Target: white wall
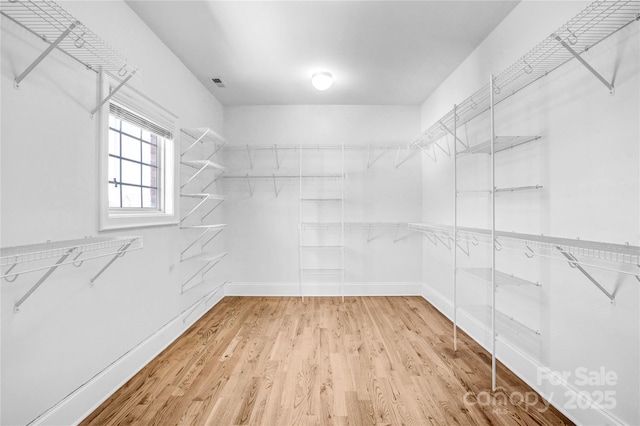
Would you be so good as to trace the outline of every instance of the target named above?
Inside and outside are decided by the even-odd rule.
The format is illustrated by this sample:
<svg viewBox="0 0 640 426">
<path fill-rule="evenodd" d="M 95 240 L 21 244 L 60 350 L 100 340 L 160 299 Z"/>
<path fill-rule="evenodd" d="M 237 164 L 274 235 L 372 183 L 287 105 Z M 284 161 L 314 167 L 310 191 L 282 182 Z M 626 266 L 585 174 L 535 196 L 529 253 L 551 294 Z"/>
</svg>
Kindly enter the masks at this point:
<svg viewBox="0 0 640 426">
<path fill-rule="evenodd" d="M 496 228 L 501 230 L 624 244 L 640 245 L 640 185 L 639 178 L 640 150 L 638 122 L 640 99 L 639 25 L 635 23 L 584 54 L 585 59 L 608 80 L 615 78 L 616 94 L 612 96 L 600 82 L 574 60 L 498 106 L 496 114 L 497 135 L 540 134 L 541 141 L 496 155 L 496 185 L 505 187 L 535 184 L 544 185 L 542 191 L 500 196 L 496 202 Z M 582 424 L 640 424 L 640 414 L 637 403 L 640 397 L 640 339 L 638 283 L 633 276 L 587 268 L 609 291 L 615 291 L 615 306 L 583 275 L 563 262 L 536 258 L 529 260 L 520 253 L 500 252 L 497 258 L 497 269 L 543 284 L 541 289 L 498 290 L 497 308 L 540 331 L 539 338 L 523 338 L 515 343 L 515 349 L 498 345 L 498 357 L 572 418 Z M 521 3 L 481 45 L 422 106 L 422 124 L 424 129 L 488 81 L 488 75 L 500 72 L 586 6 L 585 2 L 526 2 Z M 438 162 L 423 158 L 423 221 L 453 224 L 452 160 L 439 153 Z M 452 254 L 445 248 L 424 241 L 425 297 L 449 315 L 452 311 Z M 599 391 L 615 392 L 615 407 L 610 409 L 571 409 L 566 388 L 556 388 L 536 376 L 540 366 L 573 373 L 567 383 L 598 401 Z M 459 159 L 459 189 L 489 188 L 489 158 L 469 158 Z M 459 226 L 489 227 L 490 205 L 483 197 L 466 197 L 459 200 Z M 459 271 L 459 304 L 489 303 L 489 287 Z M 616 385 L 578 385 L 575 373 L 580 366 L 594 372 L 603 367 L 618 374 Z M 488 120 L 483 116 L 461 131 L 474 144 L 489 135 Z M 474 248 L 471 257 L 459 255 L 459 266 L 486 266 L 490 255 L 484 248 Z M 490 341 L 464 317 L 458 316 L 467 329 L 484 344 Z"/>
<path fill-rule="evenodd" d="M 229 291 L 268 294 L 298 294 L 299 266 L 299 180 L 278 181 L 279 193 L 276 198 L 272 180 L 253 181 L 254 193 L 251 197 L 245 181 L 227 179 L 224 183 L 225 192 L 230 196 L 225 212 L 229 224 L 227 243 L 231 253 L 228 266 L 234 271 Z M 390 144 L 404 147 L 419 132 L 419 106 L 257 106 L 253 107 L 225 107 L 225 129 L 230 145 L 317 145 L 321 144 L 376 145 Z M 420 158 L 415 154 L 395 169 L 397 151 L 373 152 L 370 159 L 379 158 L 367 169 L 368 150 L 345 150 L 345 222 L 409 222 L 418 219 L 421 213 L 420 182 Z M 402 239 L 407 234 L 406 227 L 396 236 L 394 229 L 374 228 L 369 237 L 367 230 L 346 229 L 345 239 L 346 293 L 351 294 L 391 294 L 395 292 L 416 293 L 415 284 L 420 282 L 420 241 L 415 235 Z M 254 169 L 250 170 L 246 152 L 226 149 L 224 157 L 231 174 L 299 174 L 299 153 L 295 151 L 279 151 L 281 169 L 277 170 L 273 151 L 253 151 Z M 304 151 L 303 170 L 306 174 L 339 172 L 340 152 Z M 305 221 L 331 221 L 339 217 L 338 206 L 324 207 L 306 205 L 302 215 Z M 309 289 L 307 294 L 338 294 L 336 287 Z M 321 183 L 305 181 L 303 191 L 309 191 Z M 317 262 L 336 261 L 328 253 Z M 412 153 L 402 149 L 399 161 Z"/>
<path fill-rule="evenodd" d="M 2 282 L 2 424 L 25 424 L 36 418 L 86 382 L 91 382 L 65 402 L 65 406 L 45 419 L 46 423 L 67 424 L 77 421 L 173 339 L 207 309 L 202 305 L 184 321 L 180 313 L 219 283 L 215 271 L 208 275 L 210 282 L 182 295 L 179 287 L 197 265 L 181 264 L 178 255 L 185 236 L 175 225 L 104 233 L 104 235 L 139 235 L 144 237 L 144 249 L 130 253 L 118 260 L 90 288 L 88 281 L 109 259 L 86 261 L 81 268 L 65 267 L 59 269 L 26 301 L 19 313 L 13 313 L 13 305 L 38 279 L 42 273 L 23 274 L 13 283 Z M 96 74 L 58 51 L 54 51 L 22 82 L 20 90 L 13 89 L 13 80 L 46 48 L 43 42 L 2 16 L 2 124 L 1 135 L 2 247 L 98 235 L 98 146 L 96 120 L 89 119 L 89 112 L 96 104 Z M 180 127 L 208 126 L 222 133 L 222 106 L 152 33 L 123 1 L 93 1 L 62 3 L 67 10 L 139 67 L 143 73 L 143 80 L 132 80 L 132 86 L 178 116 Z M 109 365 L 165 325 L 163 329 L 128 357 Z M 108 366 L 102 375 L 93 377 Z"/>
</svg>

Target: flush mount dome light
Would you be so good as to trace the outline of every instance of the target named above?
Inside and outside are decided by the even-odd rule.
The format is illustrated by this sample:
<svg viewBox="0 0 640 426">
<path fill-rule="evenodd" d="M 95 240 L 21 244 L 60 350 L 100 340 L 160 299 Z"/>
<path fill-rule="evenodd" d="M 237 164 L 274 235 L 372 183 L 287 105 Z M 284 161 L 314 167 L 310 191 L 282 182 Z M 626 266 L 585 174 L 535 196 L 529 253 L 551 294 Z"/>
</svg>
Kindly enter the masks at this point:
<svg viewBox="0 0 640 426">
<path fill-rule="evenodd" d="M 318 90 L 325 90 L 332 86 L 332 77 L 331 73 L 327 72 L 317 72 L 312 75 L 312 85 Z"/>
</svg>

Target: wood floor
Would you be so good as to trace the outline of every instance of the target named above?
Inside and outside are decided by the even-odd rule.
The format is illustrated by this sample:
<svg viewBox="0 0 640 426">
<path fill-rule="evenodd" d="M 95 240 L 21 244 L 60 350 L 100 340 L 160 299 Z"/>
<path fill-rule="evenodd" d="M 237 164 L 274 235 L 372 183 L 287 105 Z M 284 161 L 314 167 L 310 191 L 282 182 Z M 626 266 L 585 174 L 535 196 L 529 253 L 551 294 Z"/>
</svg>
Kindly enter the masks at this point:
<svg viewBox="0 0 640 426">
<path fill-rule="evenodd" d="M 547 411 L 542 400 L 535 406 L 511 405 L 508 398 L 511 394 L 533 392 L 521 380 L 500 365 L 498 385 L 505 389 L 490 399 L 490 355 L 462 332 L 459 338 L 458 352 L 453 353 L 451 323 L 421 297 L 348 297 L 343 304 L 339 298 L 301 298 L 226 297 L 182 336 L 91 414 L 82 425 L 154 424 L 159 425 L 375 425 L 539 425 L 572 424 L 552 406 Z"/>
</svg>

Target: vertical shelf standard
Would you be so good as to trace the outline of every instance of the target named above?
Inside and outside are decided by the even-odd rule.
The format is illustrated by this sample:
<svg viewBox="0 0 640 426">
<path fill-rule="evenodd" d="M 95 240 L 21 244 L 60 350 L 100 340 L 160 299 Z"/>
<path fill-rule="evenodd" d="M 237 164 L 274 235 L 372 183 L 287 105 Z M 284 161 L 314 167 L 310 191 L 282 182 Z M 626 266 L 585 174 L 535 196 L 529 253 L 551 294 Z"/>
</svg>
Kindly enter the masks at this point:
<svg viewBox="0 0 640 426">
<path fill-rule="evenodd" d="M 340 144 L 339 148 L 340 158 L 340 172 L 326 175 L 321 174 L 313 175 L 315 179 L 304 179 L 310 175 L 304 173 L 305 166 L 303 159 L 304 146 L 300 145 L 299 152 L 299 267 L 300 293 L 303 300 L 305 287 L 314 278 L 322 277 L 326 278 L 337 277 L 342 301 L 344 302 L 345 258 L 344 188 L 345 184 L 344 161 L 344 144 Z M 313 227 L 315 239 L 312 244 L 307 241 L 310 228 L 305 220 L 305 213 L 314 206 L 317 214 L 326 213 L 326 209 L 332 206 L 340 208 L 336 216 L 335 212 L 329 220 L 320 220 L 319 224 L 330 225 L 326 227 Z M 310 188 L 312 182 L 320 182 L 328 184 L 337 180 L 338 188 L 334 187 L 330 194 L 312 193 Z M 317 260 L 337 252 L 339 258 L 338 265 L 329 266 L 324 262 Z M 326 233 L 334 232 L 339 229 L 339 235 L 336 241 L 327 242 Z M 312 258 L 316 261 L 315 265 L 310 264 Z"/>
</svg>

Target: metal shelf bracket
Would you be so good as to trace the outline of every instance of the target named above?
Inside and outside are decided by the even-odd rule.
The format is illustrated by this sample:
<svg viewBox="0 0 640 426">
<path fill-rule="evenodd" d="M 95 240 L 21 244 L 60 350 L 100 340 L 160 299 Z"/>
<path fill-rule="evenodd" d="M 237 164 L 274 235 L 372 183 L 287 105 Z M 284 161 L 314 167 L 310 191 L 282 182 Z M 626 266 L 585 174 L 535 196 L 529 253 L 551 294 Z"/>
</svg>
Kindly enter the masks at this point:
<svg viewBox="0 0 640 426">
<path fill-rule="evenodd" d="M 278 153 L 278 149 L 277 144 L 274 144 L 273 148 L 275 159 L 276 165 L 276 167 L 279 171 L 280 167 L 280 163 Z M 277 194 L 276 195 L 277 197 Z"/>
<path fill-rule="evenodd" d="M 376 149 L 370 144 L 368 149 L 367 168 L 368 169 L 384 155 L 385 151 L 383 151 L 378 155 L 374 158 L 372 160 L 372 152 Z"/>
<path fill-rule="evenodd" d="M 443 240 L 440 236 L 434 234 L 434 237 L 438 240 L 446 247 L 450 250 L 451 249 L 451 245 L 449 239 L 450 241 L 451 237 L 447 236 L 447 240 Z"/>
<path fill-rule="evenodd" d="M 373 227 L 371 223 L 370 225 L 369 223 L 368 228 L 367 243 L 369 243 L 374 240 L 375 240 L 376 237 L 373 237 L 372 239 L 371 235 L 372 227 Z"/>
<path fill-rule="evenodd" d="M 219 263 L 222 258 L 219 258 L 214 261 L 207 262 L 181 286 L 181 295 L 185 292 L 184 288 L 186 287 L 188 283 L 192 281 L 196 276 L 201 275 L 201 280 L 204 281 L 204 276 L 218 263 Z M 196 286 L 193 286 L 186 290 L 188 290 Z"/>
<path fill-rule="evenodd" d="M 253 190 L 249 176 L 247 174 L 246 179 L 246 180 L 250 194 L 250 197 L 253 197 Z"/>
<path fill-rule="evenodd" d="M 132 242 L 129 242 L 120 247 L 116 253 L 106 265 L 94 276 L 90 279 L 90 286 L 93 286 L 94 281 L 109 267 L 114 263 L 117 258 L 122 257 L 126 254 L 127 249 L 131 246 Z"/>
<path fill-rule="evenodd" d="M 225 173 L 227 173 L 226 170 L 223 170 L 208 184 L 202 188 L 202 190 L 203 192 L 207 190 L 210 186 L 217 182 L 220 178 L 224 177 Z"/>
<path fill-rule="evenodd" d="M 252 171 L 254 166 L 253 162 L 253 159 L 251 153 L 251 148 L 247 143 L 246 148 L 247 154 L 250 168 Z"/>
<path fill-rule="evenodd" d="M 274 174 L 273 176 L 273 180 L 272 178 L 274 190 L 275 196 L 277 198 L 279 194 L 279 190 L 278 190 L 276 182 L 276 178 Z"/>
<path fill-rule="evenodd" d="M 76 250 L 76 247 L 72 247 L 65 252 L 58 260 L 55 264 L 50 267 L 47 271 L 14 305 L 14 311 L 19 312 L 21 306 L 53 272 Z"/>
<path fill-rule="evenodd" d="M 577 258 L 572 254 L 567 252 L 560 246 L 556 246 L 557 250 L 566 258 L 568 262 L 570 267 L 579 270 L 583 274 L 604 294 L 605 294 L 612 304 L 615 304 L 615 295 L 609 292 L 592 276 L 581 266 Z"/>
<path fill-rule="evenodd" d="M 434 142 L 434 145 L 438 147 L 441 150 L 449 157 L 451 157 L 451 154 L 449 146 L 447 142 L 445 142 L 447 149 L 442 148 L 438 142 Z"/>
<path fill-rule="evenodd" d="M 181 252 L 181 261 L 185 261 L 184 254 L 192 247 L 206 235 L 212 230 L 210 228 L 206 228 L 198 237 Z M 200 247 L 204 248 L 207 245 L 224 230 L 224 228 L 220 228 L 218 229 L 217 229 L 213 236 L 208 240 Z"/>
<path fill-rule="evenodd" d="M 211 209 L 205 214 L 202 216 L 202 220 L 203 220 L 216 210 L 225 200 L 219 200 L 219 202 Z"/>
<path fill-rule="evenodd" d="M 110 92 L 104 99 L 99 102 L 96 106 L 90 113 L 91 118 L 93 118 L 96 112 L 118 92 L 134 75 L 136 71 L 133 71 L 125 78 L 114 88 Z M 127 72 L 125 69 L 125 74 Z"/>
<path fill-rule="evenodd" d="M 466 247 L 461 246 L 459 242 L 461 240 L 459 237 L 457 242 L 456 240 L 456 246 L 464 253 L 468 256 L 470 256 L 470 251 L 469 242 L 468 240 L 464 241 L 466 242 Z M 453 241 L 453 239 L 454 238 L 450 237 L 451 241 Z"/>
<path fill-rule="evenodd" d="M 38 56 L 31 65 L 30 65 L 15 79 L 14 83 L 14 87 L 18 90 L 20 84 L 29 73 L 43 60 L 50 54 L 52 50 L 56 48 L 69 34 L 77 25 L 77 22 L 72 22 L 69 26 L 56 40 L 47 47 L 47 49 Z"/>
<path fill-rule="evenodd" d="M 195 138 L 194 142 L 186 149 L 181 153 L 181 158 L 194 147 L 200 142 L 204 139 L 207 134 L 207 131 L 204 131 L 199 137 Z"/>
<path fill-rule="evenodd" d="M 469 147 L 469 145 L 465 143 L 458 137 L 457 137 L 456 133 L 455 133 L 447 127 L 444 123 L 440 122 L 441 125 L 444 129 L 445 130 L 454 137 L 454 140 L 458 142 L 466 148 L 468 149 Z"/>
<path fill-rule="evenodd" d="M 589 71 L 609 89 L 610 94 L 615 94 L 615 90 L 614 86 L 610 83 L 599 73 L 587 62 L 566 42 L 558 35 L 554 35 L 554 38 L 573 56 Z M 566 39 L 569 43 L 574 44 L 577 42 L 577 38 L 574 34 L 573 38 L 570 37 Z"/>
<path fill-rule="evenodd" d="M 409 237 L 409 234 L 407 234 L 401 237 L 398 237 L 399 232 L 401 225 L 399 222 L 396 227 L 394 238 L 393 242 L 395 243 L 405 239 Z"/>
<path fill-rule="evenodd" d="M 197 308 L 199 306 L 203 303 L 206 305 L 215 295 L 219 291 L 230 281 L 225 281 L 213 290 L 207 294 L 197 301 L 189 311 L 187 315 L 183 319 L 183 324 L 186 322 L 187 318 L 191 316 L 191 315 Z M 188 290 L 197 286 L 198 285 L 194 285 L 188 289 Z"/>
<path fill-rule="evenodd" d="M 424 154 L 429 158 L 435 162 L 437 162 L 437 158 L 435 152 L 435 148 L 432 143 L 431 145 L 430 143 L 431 153 L 428 152 L 426 148 L 421 145 L 418 145 L 418 146 L 423 154 Z"/>
<path fill-rule="evenodd" d="M 412 157 L 417 151 L 415 150 L 411 150 L 407 147 L 403 148 L 410 152 L 404 157 L 403 161 L 399 161 L 400 157 L 401 150 L 403 149 L 400 145 L 397 150 L 397 152 L 395 162 L 395 166 L 396 170 L 398 168 Z"/>
</svg>

